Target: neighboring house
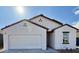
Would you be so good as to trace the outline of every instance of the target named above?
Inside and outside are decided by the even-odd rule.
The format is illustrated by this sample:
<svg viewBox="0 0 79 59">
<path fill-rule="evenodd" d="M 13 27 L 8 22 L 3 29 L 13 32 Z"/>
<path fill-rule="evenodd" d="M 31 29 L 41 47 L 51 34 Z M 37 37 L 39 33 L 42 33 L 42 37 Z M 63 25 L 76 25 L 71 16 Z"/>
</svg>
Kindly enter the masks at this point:
<svg viewBox="0 0 79 59">
<path fill-rule="evenodd" d="M 36 16 L 28 20 L 22 20 L 13 24 L 7 26 L 1 29 L 3 32 L 4 48 L 4 50 L 13 49 L 39 49 L 46 50 L 48 46 L 49 47 L 56 49 L 76 49 L 76 33 L 78 29 L 75 28 L 70 25 L 66 24 L 64 25 L 60 22 L 53 19 L 51 19 L 43 15 L 40 15 Z"/>
</svg>

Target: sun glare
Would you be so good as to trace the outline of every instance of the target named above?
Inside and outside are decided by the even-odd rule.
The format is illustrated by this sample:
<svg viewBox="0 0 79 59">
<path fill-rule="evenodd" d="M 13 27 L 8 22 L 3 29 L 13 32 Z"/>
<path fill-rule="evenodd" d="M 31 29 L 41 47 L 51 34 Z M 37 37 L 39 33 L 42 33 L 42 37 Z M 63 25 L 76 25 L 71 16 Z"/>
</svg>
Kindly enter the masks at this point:
<svg viewBox="0 0 79 59">
<path fill-rule="evenodd" d="M 19 14 L 24 14 L 24 7 L 22 6 L 17 6 L 16 9 Z"/>
</svg>

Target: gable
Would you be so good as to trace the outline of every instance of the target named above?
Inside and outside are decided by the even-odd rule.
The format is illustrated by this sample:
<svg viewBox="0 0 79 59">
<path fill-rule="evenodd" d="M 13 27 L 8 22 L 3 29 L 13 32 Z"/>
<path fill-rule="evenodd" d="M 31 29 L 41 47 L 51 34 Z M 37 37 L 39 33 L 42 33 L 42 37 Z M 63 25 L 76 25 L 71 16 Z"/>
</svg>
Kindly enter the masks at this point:
<svg viewBox="0 0 79 59">
<path fill-rule="evenodd" d="M 39 15 L 30 19 L 31 21 L 43 26 L 47 28 L 49 28 L 49 30 L 51 30 L 62 25 L 63 24 L 53 19 L 51 19 L 43 15 Z"/>
<path fill-rule="evenodd" d="M 33 17 L 29 20 L 32 20 L 38 17 L 43 17 L 51 21 L 53 21 L 59 24 L 63 25 L 64 24 L 54 19 L 52 19 L 47 17 L 42 14 L 41 14 L 39 15 L 38 15 L 34 17 Z"/>
<path fill-rule="evenodd" d="M 28 34 L 26 33 L 31 34 L 41 34 L 43 31 L 45 33 L 47 30 L 46 29 L 34 24 L 30 22 L 25 20 L 26 21 L 23 21 L 21 22 L 11 26 L 3 30 L 4 35 L 5 33 L 8 34 L 12 34 L 10 35 L 15 34 Z"/>
<path fill-rule="evenodd" d="M 67 29 L 74 30 L 78 30 L 78 29 L 68 24 L 64 24 L 66 25 L 63 25 L 52 30 L 53 31 L 57 30 L 62 28 L 63 30 Z"/>
<path fill-rule="evenodd" d="M 6 26 L 0 30 L 2 30 L 5 29 L 18 24 L 25 21 L 28 22 L 29 22 L 35 25 L 45 29 L 49 29 L 47 28 L 35 23 L 28 20 L 24 20 L 26 19 L 19 21 L 10 25 Z"/>
<path fill-rule="evenodd" d="M 65 26 L 58 28 L 64 30 L 68 31 L 66 30 L 72 30 L 70 31 L 75 30 L 77 30 L 69 26 L 65 25 Z M 57 30 L 58 30 L 58 29 L 57 28 Z"/>
</svg>

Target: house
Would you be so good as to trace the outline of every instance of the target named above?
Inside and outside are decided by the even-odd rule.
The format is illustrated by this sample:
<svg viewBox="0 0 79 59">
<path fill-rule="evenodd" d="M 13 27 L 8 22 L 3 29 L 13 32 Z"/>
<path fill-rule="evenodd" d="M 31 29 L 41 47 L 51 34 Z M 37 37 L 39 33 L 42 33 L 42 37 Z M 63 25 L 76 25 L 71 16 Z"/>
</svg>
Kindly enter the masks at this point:
<svg viewBox="0 0 79 59">
<path fill-rule="evenodd" d="M 54 19 L 51 19 L 41 14 L 42 15 L 38 15 L 34 17 L 33 17 L 28 20 L 25 19 L 12 24 L 5 27 L 1 29 L 3 32 L 3 36 L 4 48 L 3 48 L 4 50 L 13 49 L 39 49 L 46 50 L 48 46 L 49 47 L 56 49 L 75 49 L 76 47 L 76 33 L 78 29 L 70 25 L 66 24 L 62 25 L 64 24 Z"/>
<path fill-rule="evenodd" d="M 47 44 L 48 46 L 53 48 L 56 49 L 75 49 L 76 47 L 76 33 L 78 29 L 72 26 L 67 24 L 63 25 L 64 24 L 60 22 L 53 19 L 51 19 L 43 15 L 39 15 L 37 16 L 36 16 L 30 19 L 32 21 L 45 27 L 49 29 L 47 33 L 47 41 L 48 43 Z"/>
</svg>

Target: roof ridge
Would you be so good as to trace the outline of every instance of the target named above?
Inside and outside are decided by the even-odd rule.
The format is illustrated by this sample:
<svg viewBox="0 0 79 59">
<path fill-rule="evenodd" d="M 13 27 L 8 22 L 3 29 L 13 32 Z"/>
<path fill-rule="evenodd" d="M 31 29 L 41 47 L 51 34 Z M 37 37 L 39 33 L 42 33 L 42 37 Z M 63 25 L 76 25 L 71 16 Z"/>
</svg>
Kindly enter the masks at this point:
<svg viewBox="0 0 79 59">
<path fill-rule="evenodd" d="M 29 19 L 30 20 L 31 20 L 40 16 L 44 17 L 50 20 L 58 23 L 62 25 L 64 24 L 58 21 L 59 20 L 52 19 L 42 14 L 35 16 Z"/>
</svg>

